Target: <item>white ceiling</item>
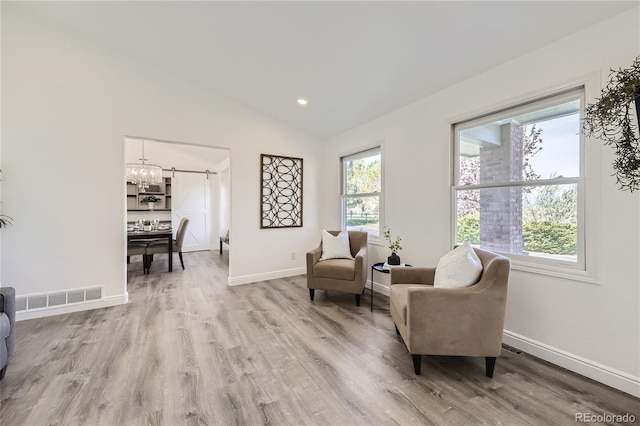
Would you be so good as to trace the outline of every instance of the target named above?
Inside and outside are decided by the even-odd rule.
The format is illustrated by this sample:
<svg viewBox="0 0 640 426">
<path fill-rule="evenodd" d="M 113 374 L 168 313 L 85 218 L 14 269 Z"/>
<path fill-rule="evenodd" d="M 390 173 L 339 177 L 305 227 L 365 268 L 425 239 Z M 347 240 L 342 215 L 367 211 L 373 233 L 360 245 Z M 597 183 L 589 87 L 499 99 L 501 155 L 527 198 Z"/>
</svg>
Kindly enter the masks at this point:
<svg viewBox="0 0 640 426">
<path fill-rule="evenodd" d="M 513 1 L 438 1 L 382 2 L 355 1 L 291 2 L 134 1 L 94 2 L 21 2 L 20 6 L 138 59 L 321 138 L 327 138 L 359 125 L 588 26 L 638 5 L 638 1 Z M 309 106 L 299 107 L 295 101 L 300 95 L 309 99 Z"/>
</svg>

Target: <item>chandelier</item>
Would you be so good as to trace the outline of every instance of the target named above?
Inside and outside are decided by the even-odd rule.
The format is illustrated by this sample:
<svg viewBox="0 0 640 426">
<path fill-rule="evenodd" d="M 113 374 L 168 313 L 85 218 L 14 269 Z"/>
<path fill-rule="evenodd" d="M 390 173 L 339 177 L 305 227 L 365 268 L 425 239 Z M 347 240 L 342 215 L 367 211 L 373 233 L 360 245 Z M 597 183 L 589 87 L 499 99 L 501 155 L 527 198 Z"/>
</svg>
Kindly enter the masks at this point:
<svg viewBox="0 0 640 426">
<path fill-rule="evenodd" d="M 144 139 L 142 142 L 142 157 L 138 159 L 142 162 L 140 163 L 130 163 L 126 164 L 126 177 L 127 181 L 138 186 L 140 192 L 146 192 L 150 185 L 159 185 L 162 181 L 162 167 L 155 165 L 146 163 L 147 160 L 144 156 Z"/>
</svg>

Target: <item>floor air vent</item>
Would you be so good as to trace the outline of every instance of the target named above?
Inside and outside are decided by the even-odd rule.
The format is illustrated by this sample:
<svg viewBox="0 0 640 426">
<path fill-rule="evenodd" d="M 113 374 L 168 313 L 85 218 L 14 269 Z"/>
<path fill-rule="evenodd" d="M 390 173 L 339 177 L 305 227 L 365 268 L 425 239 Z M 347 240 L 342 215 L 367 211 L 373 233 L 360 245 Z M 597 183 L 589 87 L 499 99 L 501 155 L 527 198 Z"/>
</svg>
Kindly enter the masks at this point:
<svg viewBox="0 0 640 426">
<path fill-rule="evenodd" d="M 102 299 L 102 287 L 91 287 L 93 288 L 77 289 L 66 291 L 60 291 L 49 293 L 25 296 L 21 297 L 16 297 L 16 311 L 27 311 L 47 308 L 100 300 Z"/>
<path fill-rule="evenodd" d="M 501 348 L 517 356 L 521 356 L 525 353 L 524 352 L 518 349 L 503 343 Z"/>
</svg>

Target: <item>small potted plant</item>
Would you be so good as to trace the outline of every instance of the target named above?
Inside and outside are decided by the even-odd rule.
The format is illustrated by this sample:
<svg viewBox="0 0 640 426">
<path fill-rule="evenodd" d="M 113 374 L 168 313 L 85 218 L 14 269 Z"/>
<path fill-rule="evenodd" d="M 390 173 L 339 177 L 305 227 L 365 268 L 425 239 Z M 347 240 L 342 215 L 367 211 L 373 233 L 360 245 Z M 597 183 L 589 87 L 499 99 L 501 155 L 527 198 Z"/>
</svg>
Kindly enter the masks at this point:
<svg viewBox="0 0 640 426">
<path fill-rule="evenodd" d="M 155 207 L 155 203 L 161 201 L 161 198 L 159 198 L 153 195 L 149 195 L 140 200 L 140 203 L 144 203 L 148 204 L 148 208 L 153 211 Z"/>
<path fill-rule="evenodd" d="M 383 232 L 383 236 L 389 244 L 389 249 L 392 251 L 391 256 L 388 257 L 387 262 L 390 265 L 401 265 L 401 260 L 397 253 L 403 249 L 400 244 L 401 240 L 401 237 L 396 237 L 395 240 L 392 237 L 390 228 L 385 227 Z"/>
<path fill-rule="evenodd" d="M 143 230 L 146 231 L 151 231 L 152 229 L 152 222 L 149 220 L 144 220 L 143 223 Z"/>
</svg>

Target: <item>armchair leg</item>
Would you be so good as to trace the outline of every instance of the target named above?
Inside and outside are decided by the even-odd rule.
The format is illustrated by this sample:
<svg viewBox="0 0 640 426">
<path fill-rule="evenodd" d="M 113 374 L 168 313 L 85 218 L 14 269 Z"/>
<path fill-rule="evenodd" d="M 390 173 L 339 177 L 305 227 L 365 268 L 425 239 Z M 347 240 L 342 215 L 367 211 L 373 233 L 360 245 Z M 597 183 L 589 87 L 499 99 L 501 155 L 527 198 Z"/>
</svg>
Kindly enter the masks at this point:
<svg viewBox="0 0 640 426">
<path fill-rule="evenodd" d="M 421 373 L 421 355 L 417 354 L 412 354 L 413 361 L 414 367 L 414 371 L 416 375 L 420 375 Z"/>
<path fill-rule="evenodd" d="M 356 294 L 355 296 L 356 302 L 356 306 L 360 306 L 360 304 L 361 294 Z"/>
<path fill-rule="evenodd" d="M 486 372 L 486 376 L 490 378 L 492 378 L 496 361 L 496 357 L 487 357 L 485 358 Z"/>
<path fill-rule="evenodd" d="M 314 299 L 315 289 L 311 289 L 310 287 L 309 291 L 310 299 L 312 302 Z"/>
<path fill-rule="evenodd" d="M 4 379 L 7 369 L 8 366 L 5 366 L 4 368 L 0 370 L 0 380 Z"/>
<path fill-rule="evenodd" d="M 185 269 L 183 259 L 182 253 L 181 251 L 177 254 L 179 254 L 179 257 L 183 271 Z"/>
<path fill-rule="evenodd" d="M 397 335 L 400 335 L 399 329 L 397 328 L 397 324 L 396 326 L 394 322 L 395 331 Z"/>
</svg>

